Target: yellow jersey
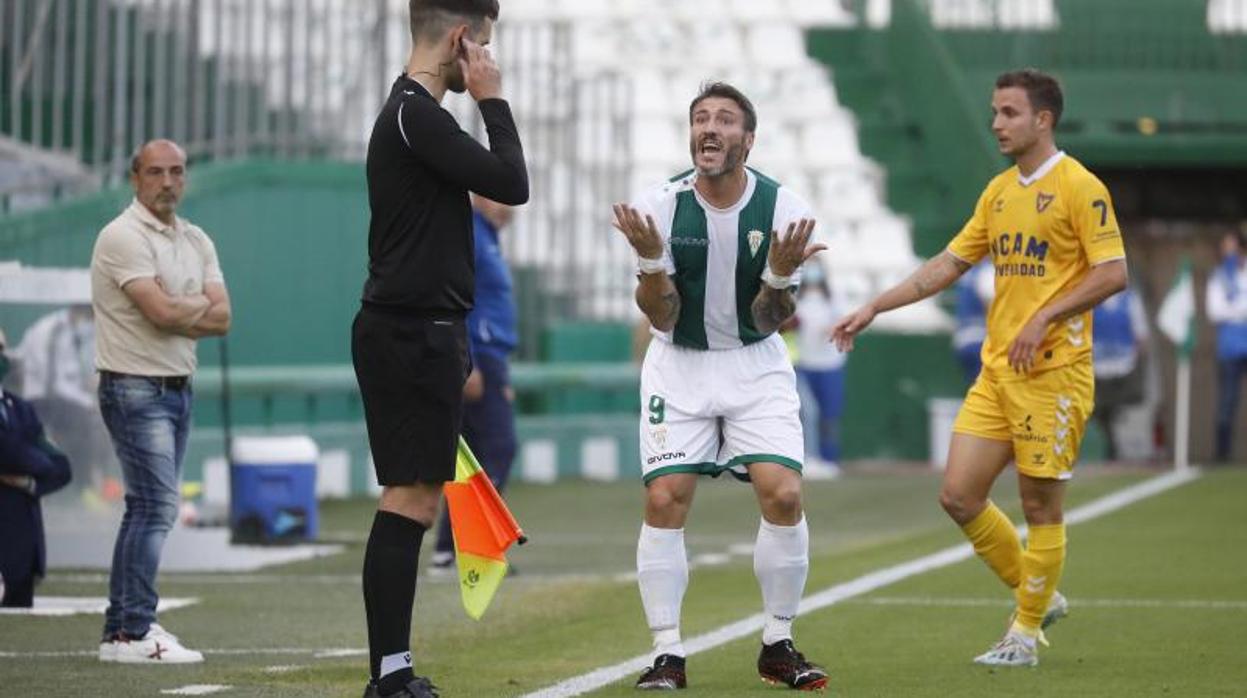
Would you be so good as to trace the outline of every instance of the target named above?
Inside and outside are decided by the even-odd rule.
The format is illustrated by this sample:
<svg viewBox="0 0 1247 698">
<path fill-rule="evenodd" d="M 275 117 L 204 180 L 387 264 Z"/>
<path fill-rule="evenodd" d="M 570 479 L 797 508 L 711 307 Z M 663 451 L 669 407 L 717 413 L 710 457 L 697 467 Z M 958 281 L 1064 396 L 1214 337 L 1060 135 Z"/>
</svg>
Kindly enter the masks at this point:
<svg viewBox="0 0 1247 698">
<path fill-rule="evenodd" d="M 1092 266 L 1125 257 L 1123 242 L 1109 193 L 1101 181 L 1076 160 L 1059 151 L 1029 177 L 1023 178 L 1015 165 L 994 178 L 979 197 L 974 214 L 949 245 L 946 251 L 972 265 L 990 254 L 994 265 L 995 295 L 987 314 L 987 337 L 981 352 L 983 367 L 1001 376 L 1008 375 L 1008 352 L 1011 343 L 1038 310 L 1073 289 L 1085 278 Z M 1091 310 L 1051 325 L 1036 354 L 1034 368 L 1037 372 L 1090 358 L 1092 347 Z"/>
</svg>

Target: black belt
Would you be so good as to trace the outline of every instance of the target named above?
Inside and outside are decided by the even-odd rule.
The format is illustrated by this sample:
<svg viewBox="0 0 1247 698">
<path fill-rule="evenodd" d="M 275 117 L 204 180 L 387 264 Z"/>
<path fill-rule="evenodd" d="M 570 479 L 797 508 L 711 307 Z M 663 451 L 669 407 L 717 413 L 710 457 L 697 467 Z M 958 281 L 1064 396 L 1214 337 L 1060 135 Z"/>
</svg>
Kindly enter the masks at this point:
<svg viewBox="0 0 1247 698">
<path fill-rule="evenodd" d="M 187 388 L 190 384 L 191 380 L 191 376 L 147 376 L 115 372 L 107 370 L 100 370 L 101 378 L 114 379 L 118 379 L 135 378 L 150 381 L 167 389 L 174 390 L 181 390 Z"/>
</svg>

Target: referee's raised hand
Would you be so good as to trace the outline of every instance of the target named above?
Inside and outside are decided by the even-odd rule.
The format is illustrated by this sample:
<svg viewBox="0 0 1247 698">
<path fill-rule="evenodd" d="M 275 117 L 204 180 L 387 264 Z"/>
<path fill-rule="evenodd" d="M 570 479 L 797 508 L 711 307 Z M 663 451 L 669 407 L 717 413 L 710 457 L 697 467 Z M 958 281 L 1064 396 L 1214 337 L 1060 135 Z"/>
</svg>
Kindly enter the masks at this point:
<svg viewBox="0 0 1247 698">
<path fill-rule="evenodd" d="M 460 39 L 462 51 L 458 59 L 466 88 L 473 99 L 479 101 L 501 97 L 501 77 L 499 68 L 488 49 L 464 36 Z"/>
</svg>

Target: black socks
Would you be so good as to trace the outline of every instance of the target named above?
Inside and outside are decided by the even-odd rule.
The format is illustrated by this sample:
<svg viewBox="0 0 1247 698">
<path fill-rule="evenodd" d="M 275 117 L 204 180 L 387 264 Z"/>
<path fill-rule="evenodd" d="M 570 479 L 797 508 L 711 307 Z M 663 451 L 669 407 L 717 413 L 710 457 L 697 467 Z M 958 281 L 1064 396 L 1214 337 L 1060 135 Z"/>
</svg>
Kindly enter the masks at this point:
<svg viewBox="0 0 1247 698">
<path fill-rule="evenodd" d="M 427 527 L 414 520 L 386 511 L 377 511 L 366 548 L 362 579 L 369 639 L 370 671 L 382 695 L 396 693 L 413 679 L 410 650 L 411 620 L 414 601 L 420 548 Z"/>
</svg>

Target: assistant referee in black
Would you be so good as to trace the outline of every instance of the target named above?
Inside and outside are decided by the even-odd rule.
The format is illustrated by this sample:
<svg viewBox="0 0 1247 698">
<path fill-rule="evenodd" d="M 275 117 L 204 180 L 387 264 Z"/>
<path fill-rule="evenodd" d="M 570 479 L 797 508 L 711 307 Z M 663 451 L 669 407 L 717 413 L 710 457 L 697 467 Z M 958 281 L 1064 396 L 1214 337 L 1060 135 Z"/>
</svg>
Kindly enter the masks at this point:
<svg viewBox="0 0 1247 698">
<path fill-rule="evenodd" d="M 372 130 L 367 157 L 367 177 L 371 215 L 368 244 L 369 270 L 360 308 L 352 328 L 352 358 L 362 397 L 371 451 L 382 492 L 364 556 L 363 589 L 369 637 L 371 679 L 364 696 L 437 696 L 431 681 L 414 675 L 409 647 L 419 554 L 423 536 L 435 520 L 444 482 L 454 479 L 464 383 L 470 371 L 464 318 L 473 306 L 474 252 L 470 190 L 504 204 L 519 205 L 528 200 L 528 180 L 520 139 L 507 102 L 501 99 L 500 71 L 487 49 L 499 11 L 498 0 L 409 0 L 412 49 L 405 72 L 396 80 Z M 477 101 L 488 135 L 488 150 L 466 133 L 440 104 L 446 91 L 467 92 Z"/>
</svg>

